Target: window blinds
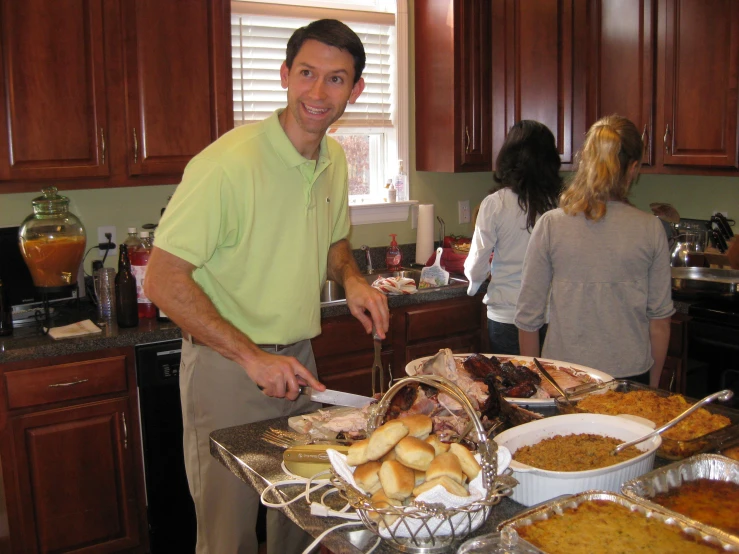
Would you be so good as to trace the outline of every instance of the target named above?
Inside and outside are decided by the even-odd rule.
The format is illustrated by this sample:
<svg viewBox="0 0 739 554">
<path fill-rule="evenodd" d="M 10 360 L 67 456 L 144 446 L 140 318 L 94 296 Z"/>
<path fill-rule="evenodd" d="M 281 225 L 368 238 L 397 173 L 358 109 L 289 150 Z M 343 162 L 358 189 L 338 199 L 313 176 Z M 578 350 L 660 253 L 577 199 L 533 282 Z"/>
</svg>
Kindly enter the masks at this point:
<svg viewBox="0 0 739 554">
<path fill-rule="evenodd" d="M 320 17 L 295 17 L 296 7 L 290 7 L 288 12 L 276 8 L 269 11 L 283 11 L 285 15 L 272 13 L 232 13 L 231 37 L 234 105 L 234 121 L 236 125 L 262 120 L 270 115 L 273 111 L 286 105 L 286 92 L 280 85 L 279 69 L 285 58 L 286 45 L 294 30 L 322 17 L 335 17 L 330 14 L 335 10 L 323 10 Z M 394 102 L 395 26 L 388 23 L 388 19 L 394 20 L 392 14 L 368 14 L 371 21 L 357 22 L 338 17 L 354 30 L 363 42 L 367 58 L 364 72 L 365 88 L 355 104 L 348 104 L 345 113 L 332 127 L 392 127 Z"/>
</svg>

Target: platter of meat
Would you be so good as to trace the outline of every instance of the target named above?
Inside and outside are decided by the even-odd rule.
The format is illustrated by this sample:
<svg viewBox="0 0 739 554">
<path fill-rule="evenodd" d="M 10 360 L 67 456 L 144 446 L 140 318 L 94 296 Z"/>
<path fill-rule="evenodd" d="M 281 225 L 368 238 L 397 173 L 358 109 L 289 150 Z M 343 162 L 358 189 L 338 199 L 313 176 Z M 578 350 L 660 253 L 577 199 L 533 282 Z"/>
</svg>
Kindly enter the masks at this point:
<svg viewBox="0 0 739 554">
<path fill-rule="evenodd" d="M 453 354 L 450 349 L 441 349 L 436 355 L 413 360 L 406 365 L 406 373 L 411 376 L 427 374 L 442 376 L 456 383 L 468 395 L 482 403 L 487 399 L 488 393 L 487 380 L 493 382 L 500 393 L 509 403 L 531 406 L 554 406 L 554 400 L 559 394 L 549 382 L 542 377 L 531 357 L 473 353 L 467 354 Z M 564 390 L 587 383 L 600 383 L 614 380 L 611 375 L 595 369 L 567 362 L 538 358 L 550 374 Z"/>
</svg>

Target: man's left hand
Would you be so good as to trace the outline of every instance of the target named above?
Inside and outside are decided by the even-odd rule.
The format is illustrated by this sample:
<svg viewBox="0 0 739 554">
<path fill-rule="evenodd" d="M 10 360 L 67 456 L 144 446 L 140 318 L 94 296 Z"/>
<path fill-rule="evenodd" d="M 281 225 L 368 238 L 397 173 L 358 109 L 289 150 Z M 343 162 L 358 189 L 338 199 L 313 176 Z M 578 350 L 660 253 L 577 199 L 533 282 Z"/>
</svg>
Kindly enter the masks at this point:
<svg viewBox="0 0 739 554">
<path fill-rule="evenodd" d="M 384 339 L 389 326 L 389 310 L 386 296 L 380 291 L 372 287 L 360 276 L 351 276 L 344 281 L 344 288 L 346 293 L 347 305 L 352 315 L 360 321 L 368 334 L 372 332 L 373 323 L 379 338 Z"/>
</svg>

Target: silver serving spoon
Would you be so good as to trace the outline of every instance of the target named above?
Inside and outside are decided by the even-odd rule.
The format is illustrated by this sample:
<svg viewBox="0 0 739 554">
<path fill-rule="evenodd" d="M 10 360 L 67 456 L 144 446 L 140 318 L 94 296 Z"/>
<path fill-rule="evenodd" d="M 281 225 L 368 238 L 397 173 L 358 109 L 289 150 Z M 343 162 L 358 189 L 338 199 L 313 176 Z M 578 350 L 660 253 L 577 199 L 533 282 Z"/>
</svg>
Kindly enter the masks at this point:
<svg viewBox="0 0 739 554">
<path fill-rule="evenodd" d="M 645 441 L 663 432 L 677 424 L 702 406 L 717 400 L 724 402 L 730 400 L 733 396 L 733 390 L 726 389 L 712 394 L 702 399 L 694 404 L 686 410 L 659 428 L 640 438 L 618 445 L 610 454 L 614 456 L 627 447 L 635 445 Z"/>
</svg>

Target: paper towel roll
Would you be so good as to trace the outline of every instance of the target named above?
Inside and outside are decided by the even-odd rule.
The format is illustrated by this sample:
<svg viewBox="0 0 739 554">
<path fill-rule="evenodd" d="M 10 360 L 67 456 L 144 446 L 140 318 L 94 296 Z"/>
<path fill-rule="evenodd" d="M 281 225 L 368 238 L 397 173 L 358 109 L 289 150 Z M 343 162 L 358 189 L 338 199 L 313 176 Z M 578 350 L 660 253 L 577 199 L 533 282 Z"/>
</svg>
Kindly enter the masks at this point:
<svg viewBox="0 0 739 554">
<path fill-rule="evenodd" d="M 434 204 L 419 204 L 418 209 L 417 234 L 416 249 L 416 263 L 421 264 L 425 264 L 434 252 Z"/>
</svg>

